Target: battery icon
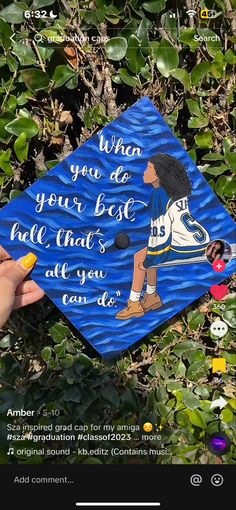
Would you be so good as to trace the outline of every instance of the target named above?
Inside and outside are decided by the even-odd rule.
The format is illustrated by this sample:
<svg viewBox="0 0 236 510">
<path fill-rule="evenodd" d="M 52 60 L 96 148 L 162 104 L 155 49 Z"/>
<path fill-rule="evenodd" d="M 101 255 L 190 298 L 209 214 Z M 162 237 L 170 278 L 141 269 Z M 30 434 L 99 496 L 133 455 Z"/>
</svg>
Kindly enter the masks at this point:
<svg viewBox="0 0 236 510">
<path fill-rule="evenodd" d="M 200 11 L 200 18 L 202 19 L 206 19 L 215 18 L 217 14 L 217 12 L 218 11 L 205 9 Z"/>
</svg>

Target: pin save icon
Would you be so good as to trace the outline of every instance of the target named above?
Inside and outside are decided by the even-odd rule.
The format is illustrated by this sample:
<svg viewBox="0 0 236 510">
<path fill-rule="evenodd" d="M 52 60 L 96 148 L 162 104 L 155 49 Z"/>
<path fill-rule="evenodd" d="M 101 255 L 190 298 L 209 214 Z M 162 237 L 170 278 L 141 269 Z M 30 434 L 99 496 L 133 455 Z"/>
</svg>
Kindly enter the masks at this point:
<svg viewBox="0 0 236 510">
<path fill-rule="evenodd" d="M 226 373 L 227 371 L 226 363 L 226 359 L 224 358 L 213 358 L 212 361 L 212 371 L 213 373 L 218 372 Z"/>
</svg>

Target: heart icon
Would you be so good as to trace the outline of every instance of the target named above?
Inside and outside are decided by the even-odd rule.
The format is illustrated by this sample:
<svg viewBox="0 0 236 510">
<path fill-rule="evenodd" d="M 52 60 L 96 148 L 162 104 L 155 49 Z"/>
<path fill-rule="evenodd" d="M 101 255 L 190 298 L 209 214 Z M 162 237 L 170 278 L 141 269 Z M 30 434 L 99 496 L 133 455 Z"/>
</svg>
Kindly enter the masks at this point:
<svg viewBox="0 0 236 510">
<path fill-rule="evenodd" d="M 215 299 L 220 301 L 221 300 L 229 293 L 229 289 L 228 289 L 227 285 L 223 284 L 221 285 L 215 285 L 211 286 L 210 291 L 212 295 Z"/>
</svg>

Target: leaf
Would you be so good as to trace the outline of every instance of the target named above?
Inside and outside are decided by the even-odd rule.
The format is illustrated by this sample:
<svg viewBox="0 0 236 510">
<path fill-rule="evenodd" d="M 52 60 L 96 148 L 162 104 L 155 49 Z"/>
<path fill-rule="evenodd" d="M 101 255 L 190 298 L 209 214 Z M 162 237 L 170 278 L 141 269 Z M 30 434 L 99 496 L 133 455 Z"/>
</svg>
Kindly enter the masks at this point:
<svg viewBox="0 0 236 510">
<path fill-rule="evenodd" d="M 204 149 L 208 149 L 213 147 L 213 132 L 208 130 L 201 133 L 196 134 L 194 137 L 196 143 L 199 148 Z"/>
<path fill-rule="evenodd" d="M 28 101 L 30 97 L 33 97 L 33 93 L 29 90 L 27 90 L 23 92 L 18 96 L 17 100 L 17 104 L 20 106 L 21 106 L 25 105 Z"/>
<path fill-rule="evenodd" d="M 200 116 L 202 115 L 202 111 L 201 111 L 199 102 L 196 100 L 191 99 L 187 99 L 187 102 L 188 108 L 191 114 L 192 114 L 199 117 Z"/>
<path fill-rule="evenodd" d="M 196 386 L 195 390 L 194 391 L 196 394 L 200 396 L 204 399 L 208 399 L 210 394 L 210 393 L 207 387 L 202 385 L 203 386 Z"/>
<path fill-rule="evenodd" d="M 51 57 L 51 56 L 54 52 L 54 48 L 50 48 L 46 46 L 38 45 L 37 48 L 42 60 L 45 61 Z"/>
<path fill-rule="evenodd" d="M 18 2 L 14 2 L 9 5 L 1 10 L 0 13 L 0 17 L 4 19 L 7 22 L 15 24 L 20 24 L 24 22 L 24 10 L 19 7 L 23 5 L 22 4 Z"/>
<path fill-rule="evenodd" d="M 226 66 L 225 58 L 222 52 L 220 51 L 218 51 L 215 56 L 211 68 L 211 73 L 215 78 L 220 79 L 222 76 Z"/>
<path fill-rule="evenodd" d="M 183 358 L 189 360 L 187 361 L 191 364 L 197 361 L 201 361 L 204 366 L 206 359 L 205 352 L 201 349 L 199 349 L 193 348 L 195 349 L 190 349 L 186 351 L 187 352 L 183 354 Z"/>
<path fill-rule="evenodd" d="M 85 370 L 89 370 L 93 367 L 93 363 L 91 359 L 86 355 L 82 353 L 80 353 L 76 358 L 75 364 L 74 366 L 75 372 L 79 375 Z"/>
<path fill-rule="evenodd" d="M 27 133 L 23 131 L 15 141 L 14 144 L 14 150 L 17 157 L 21 163 L 27 161 L 28 155 L 29 144 L 27 141 Z"/>
<path fill-rule="evenodd" d="M 183 28 L 183 29 L 179 38 L 179 41 L 184 43 L 190 47 L 191 52 L 193 52 L 198 48 L 200 43 L 199 42 L 197 38 L 194 38 L 197 36 L 198 38 L 197 31 L 195 28 Z"/>
<path fill-rule="evenodd" d="M 199 329 L 199 327 L 203 326 L 205 322 L 205 315 L 197 310 L 193 310 L 195 311 L 190 311 L 187 316 L 188 323 L 191 330 L 195 331 Z"/>
<path fill-rule="evenodd" d="M 121 17 L 109 15 L 105 14 L 105 18 L 113 24 L 115 24 L 115 25 L 119 23 L 121 18 Z M 97 19 L 95 23 L 94 22 L 95 26 L 97 23 Z"/>
<path fill-rule="evenodd" d="M 90 106 L 89 105 L 84 114 L 84 116 L 83 121 L 87 129 L 92 129 L 93 125 L 92 112 L 92 107 Z"/>
<path fill-rule="evenodd" d="M 17 42 L 13 44 L 12 51 L 13 54 L 16 55 L 19 61 L 22 66 L 27 65 L 31 65 L 36 63 L 36 57 L 32 49 L 24 44 L 21 44 Z"/>
<path fill-rule="evenodd" d="M 53 339 L 55 343 L 61 343 L 63 339 L 64 339 L 71 336 L 71 333 L 68 327 L 60 323 L 56 323 L 49 329 L 49 333 L 50 335 Z"/>
<path fill-rule="evenodd" d="M 230 165 L 232 172 L 236 173 L 236 152 L 226 152 L 225 154 L 225 158 L 226 162 Z"/>
<path fill-rule="evenodd" d="M 149 66 L 145 65 L 147 66 L 141 68 L 140 71 L 140 72 L 142 76 L 145 80 L 150 81 L 152 79 L 152 75 L 149 70 Z"/>
<path fill-rule="evenodd" d="M 168 398 L 168 394 L 164 386 L 160 384 L 159 386 L 154 393 L 157 400 L 160 401 L 164 402 Z"/>
<path fill-rule="evenodd" d="M 216 161 L 220 160 L 219 161 L 224 159 L 223 155 L 218 153 L 207 153 L 209 154 L 205 154 L 202 158 L 202 160 L 212 161 Z"/>
<path fill-rule="evenodd" d="M 52 355 L 52 349 L 48 346 L 44 347 L 41 351 L 41 356 L 44 361 L 49 361 Z"/>
<path fill-rule="evenodd" d="M 132 87 L 140 87 L 140 81 L 135 77 L 130 75 L 126 68 L 120 68 L 118 72 L 123 82 Z"/>
<path fill-rule="evenodd" d="M 174 369 L 174 375 L 177 377 L 184 377 L 186 372 L 186 368 L 184 363 L 180 360 L 179 360 L 175 366 Z"/>
<path fill-rule="evenodd" d="M 148 370 L 148 372 L 151 376 L 156 377 L 160 375 L 165 376 L 165 370 L 163 366 L 160 361 L 157 361 L 151 365 Z"/>
<path fill-rule="evenodd" d="M 216 3 L 220 8 L 224 13 L 226 9 L 226 4 L 225 0 L 215 0 Z M 236 1 L 234 0 L 231 1 L 233 9 L 234 7 L 233 3 Z"/>
<path fill-rule="evenodd" d="M 230 399 L 228 402 L 228 403 L 232 408 L 233 409 L 236 411 L 236 399 Z"/>
<path fill-rule="evenodd" d="M 121 60 L 125 57 L 127 49 L 127 40 L 123 37 L 113 37 L 105 43 L 105 49 L 108 59 L 116 61 L 120 61 Z"/>
<path fill-rule="evenodd" d="M 222 357 L 224 357 L 226 359 L 227 363 L 229 363 L 231 365 L 236 366 L 236 353 L 230 353 L 226 351 L 222 351 L 221 353 Z"/>
<path fill-rule="evenodd" d="M 6 53 L 7 52 L 8 52 L 11 46 L 11 41 L 8 36 L 7 36 L 3 33 L 2 33 L 0 41 L 1 41 L 1 45 Z M 3 59 L 3 57 L 7 63 L 7 58 L 4 54 L 4 58 L 1 54 L 1 59 Z M 1 66 L 2 68 L 2 63 Z"/>
<path fill-rule="evenodd" d="M 225 54 L 225 59 L 227 63 L 231 65 L 235 65 L 236 63 L 236 56 L 235 52 L 231 49 L 228 49 L 226 53 Z"/>
<path fill-rule="evenodd" d="M 155 405 L 157 411 L 161 417 L 167 417 L 170 411 L 170 407 L 169 407 L 161 402 L 159 403 L 157 403 L 156 406 Z"/>
<path fill-rule="evenodd" d="M 195 379 L 195 375 L 204 370 L 204 362 L 202 361 L 197 361 L 190 365 L 187 371 L 187 378 L 193 380 L 191 379 Z"/>
<path fill-rule="evenodd" d="M 219 50 L 222 50 L 222 44 L 219 36 L 213 31 L 207 28 L 202 28 L 204 29 L 199 28 L 198 31 L 200 37 L 203 37 L 204 42 L 206 45 L 207 50 L 210 56 L 214 57 Z"/>
<path fill-rule="evenodd" d="M 167 390 L 172 393 L 174 394 L 175 391 L 182 389 L 182 383 L 180 382 L 171 382 L 167 384 Z"/>
<path fill-rule="evenodd" d="M 63 36 L 61 36 L 58 29 L 53 27 L 47 27 L 49 28 L 45 28 L 39 32 L 40 35 L 49 40 L 53 41 L 54 45 L 55 44 L 63 43 L 64 39 Z M 49 44 L 49 41 L 48 42 Z"/>
<path fill-rule="evenodd" d="M 207 426 L 202 412 L 197 409 L 193 410 L 188 412 L 188 413 L 190 421 L 192 424 L 202 429 L 205 429 L 206 427 Z"/>
<path fill-rule="evenodd" d="M 70 79 L 75 76 L 75 71 L 67 66 L 68 65 L 57 65 L 55 69 L 53 74 L 52 79 L 54 83 L 54 87 L 57 88 L 62 86 L 63 85 Z"/>
<path fill-rule="evenodd" d="M 150 51 L 149 33 L 149 29 L 150 31 L 152 27 L 152 22 L 146 18 L 144 17 L 141 22 L 138 28 L 137 35 L 138 38 L 141 44 L 141 49 L 143 53 L 143 54 L 148 55 Z"/>
<path fill-rule="evenodd" d="M 188 73 L 185 69 L 181 69 L 177 68 L 179 69 L 174 69 L 170 74 L 175 78 L 181 82 L 186 90 L 190 90 L 191 86 L 190 78 Z"/>
<path fill-rule="evenodd" d="M 17 100 L 15 96 L 11 95 L 10 95 L 5 103 L 4 107 L 9 111 L 15 111 L 17 106 Z"/>
<path fill-rule="evenodd" d="M 187 390 L 183 390 L 182 393 L 183 393 L 183 397 L 182 400 L 184 404 L 188 409 L 193 410 L 194 410 L 200 406 L 200 402 L 191 392 Z"/>
<path fill-rule="evenodd" d="M 12 166 L 10 161 L 11 153 L 11 149 L 9 148 L 5 151 L 0 151 L 0 167 L 6 174 L 10 176 L 13 175 L 13 171 Z"/>
<path fill-rule="evenodd" d="M 67 402 L 72 402 L 79 403 L 81 400 L 81 393 L 80 389 L 78 385 L 74 385 L 64 392 L 63 396 L 63 400 Z"/>
<path fill-rule="evenodd" d="M 64 339 L 61 343 L 57 343 L 57 345 L 55 345 L 54 350 L 55 354 L 59 357 L 57 358 L 61 358 L 65 356 L 67 343 L 67 339 Z"/>
<path fill-rule="evenodd" d="M 178 67 L 179 61 L 178 53 L 175 47 L 170 44 L 168 40 L 162 39 L 156 51 L 156 64 L 158 69 L 163 76 L 168 77 L 170 76 L 172 70 L 174 70 Z"/>
<path fill-rule="evenodd" d="M 143 9 L 150 13 L 158 13 L 162 11 L 165 7 L 166 3 L 166 0 L 158 0 L 154 1 L 144 2 L 142 5 Z"/>
<path fill-rule="evenodd" d="M 229 198 L 234 198 L 236 195 L 236 177 L 234 176 L 221 176 L 218 180 L 215 187 L 215 191 L 221 196 L 225 196 Z"/>
<path fill-rule="evenodd" d="M 28 139 L 33 137 L 37 134 L 39 130 L 38 126 L 34 120 L 30 118 L 20 117 L 7 124 L 5 128 L 8 132 L 14 135 L 18 136 L 23 132 L 27 133 L 26 134 Z"/>
<path fill-rule="evenodd" d="M 118 393 L 116 389 L 113 384 L 109 384 L 101 388 L 100 393 L 103 398 L 104 399 L 114 406 L 117 407 L 119 407 L 120 398 Z"/>
<path fill-rule="evenodd" d="M 6 62 L 8 66 L 10 71 L 13 73 L 17 71 L 19 66 L 18 62 L 14 59 L 12 55 L 8 54 L 6 61 Z"/>
<path fill-rule="evenodd" d="M 171 114 L 166 117 L 165 118 L 166 121 L 169 127 L 173 129 L 176 127 L 178 119 L 179 113 L 178 109 L 175 109 Z M 190 155 L 192 158 L 191 154 Z"/>
<path fill-rule="evenodd" d="M 8 141 L 10 137 L 10 135 L 5 129 L 6 125 L 14 119 L 15 119 L 15 115 L 12 112 L 8 111 L 9 112 L 5 112 L 1 115 L 0 116 L 0 139 L 6 141 Z"/>
<path fill-rule="evenodd" d="M 55 160 L 50 160 L 46 161 L 46 165 L 49 170 L 53 168 L 58 164 L 58 160 L 57 159 Z"/>
<path fill-rule="evenodd" d="M 173 353 L 177 355 L 178 356 L 182 356 L 183 353 L 190 349 L 203 349 L 203 345 L 193 341 L 189 340 L 184 342 L 183 342 L 176 345 L 173 350 Z"/>
<path fill-rule="evenodd" d="M 179 28 L 177 28 L 177 22 L 178 24 L 176 17 L 173 17 L 173 7 L 172 10 L 170 9 L 161 15 L 161 23 L 165 30 L 168 34 L 171 34 L 171 38 L 177 41 L 179 33 Z"/>
<path fill-rule="evenodd" d="M 4 55 L 0 55 L 0 68 L 5 66 L 6 62 L 6 57 Z M 3 87 L 0 87 L 0 93 L 2 94 L 4 91 Z"/>
<path fill-rule="evenodd" d="M 157 58 L 157 50 L 159 46 L 160 42 L 158 41 L 150 41 L 151 56 L 152 56 L 154 60 L 155 59 Z"/>
<path fill-rule="evenodd" d="M 226 408 L 221 411 L 221 419 L 220 417 L 221 421 L 222 421 L 226 423 L 230 423 L 234 422 L 234 415 L 232 411 L 230 409 Z"/>
<path fill-rule="evenodd" d="M 111 4 L 107 6 L 105 10 L 105 17 L 113 24 L 118 24 L 121 18 L 122 20 L 123 16 L 122 13 L 121 15 L 122 9 L 121 7 L 119 11 L 114 5 Z M 94 24 L 97 24 L 97 20 L 96 23 Z"/>
<path fill-rule="evenodd" d="M 177 422 L 180 426 L 182 429 L 189 426 L 189 418 L 186 411 L 178 411 L 176 414 L 176 418 Z"/>
<path fill-rule="evenodd" d="M 13 32 L 8 24 L 0 17 L 0 32 L 3 36 L 3 33 L 6 37 L 10 38 L 13 34 Z M 1 17 L 1 12 L 0 15 Z"/>
<path fill-rule="evenodd" d="M 33 8 L 34 10 L 39 9 L 46 6 L 52 5 L 55 1 L 56 0 L 34 0 L 33 3 Z"/>
<path fill-rule="evenodd" d="M 69 367 L 73 366 L 74 362 L 74 356 L 71 354 L 67 353 L 64 358 L 61 359 L 60 362 L 61 367 L 64 369 L 71 368 Z"/>
<path fill-rule="evenodd" d="M 229 169 L 229 166 L 224 164 L 220 164 L 219 166 L 215 166 L 215 167 L 207 165 L 207 167 L 202 171 L 207 173 L 209 173 L 208 174 L 216 176 L 220 175 L 225 172 L 225 171 Z"/>
<path fill-rule="evenodd" d="M 49 77 L 47 73 L 39 69 L 34 68 L 30 68 L 22 71 L 21 72 L 21 76 L 26 86 L 31 89 L 36 91 L 39 90 L 47 89 L 49 85 Z"/>
<path fill-rule="evenodd" d="M 10 347 L 15 343 L 16 339 L 12 334 L 6 334 L 0 341 L 0 348 L 5 349 Z"/>
<path fill-rule="evenodd" d="M 129 39 L 128 44 L 126 55 L 126 58 L 128 62 L 128 67 L 130 71 L 136 74 L 141 70 L 145 63 L 145 59 L 142 54 L 140 50 L 140 43 L 136 35 L 132 34 Z"/>
<path fill-rule="evenodd" d="M 232 328 L 235 329 L 236 327 L 236 301 L 234 300 L 233 299 L 229 305 L 226 301 L 226 309 L 223 311 L 222 316 L 223 320 Z"/>
<path fill-rule="evenodd" d="M 210 62 L 200 62 L 200 63 L 196 65 L 193 69 L 191 73 L 191 80 L 192 84 L 196 86 L 200 86 L 203 79 L 206 75 L 206 74 L 210 72 L 212 65 L 212 63 Z"/>
<path fill-rule="evenodd" d="M 188 127 L 194 129 L 198 128 L 202 128 L 208 126 L 208 118 L 207 116 L 202 114 L 202 115 L 194 117 L 190 117 L 190 119 L 188 122 Z"/>
<path fill-rule="evenodd" d="M 65 87 L 70 90 L 72 90 L 76 88 L 77 86 L 78 88 L 78 74 L 74 73 L 74 75 L 65 83 Z"/>
</svg>

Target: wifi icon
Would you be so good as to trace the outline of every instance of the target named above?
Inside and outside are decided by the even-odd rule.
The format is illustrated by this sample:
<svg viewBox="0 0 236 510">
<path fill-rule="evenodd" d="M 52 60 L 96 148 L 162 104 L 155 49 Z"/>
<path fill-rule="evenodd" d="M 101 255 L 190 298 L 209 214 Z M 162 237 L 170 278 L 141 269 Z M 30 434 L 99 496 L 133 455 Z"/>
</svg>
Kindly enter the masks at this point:
<svg viewBox="0 0 236 510">
<path fill-rule="evenodd" d="M 198 13 L 194 10 L 191 9 L 186 12 L 189 17 L 192 18 Z"/>
</svg>

